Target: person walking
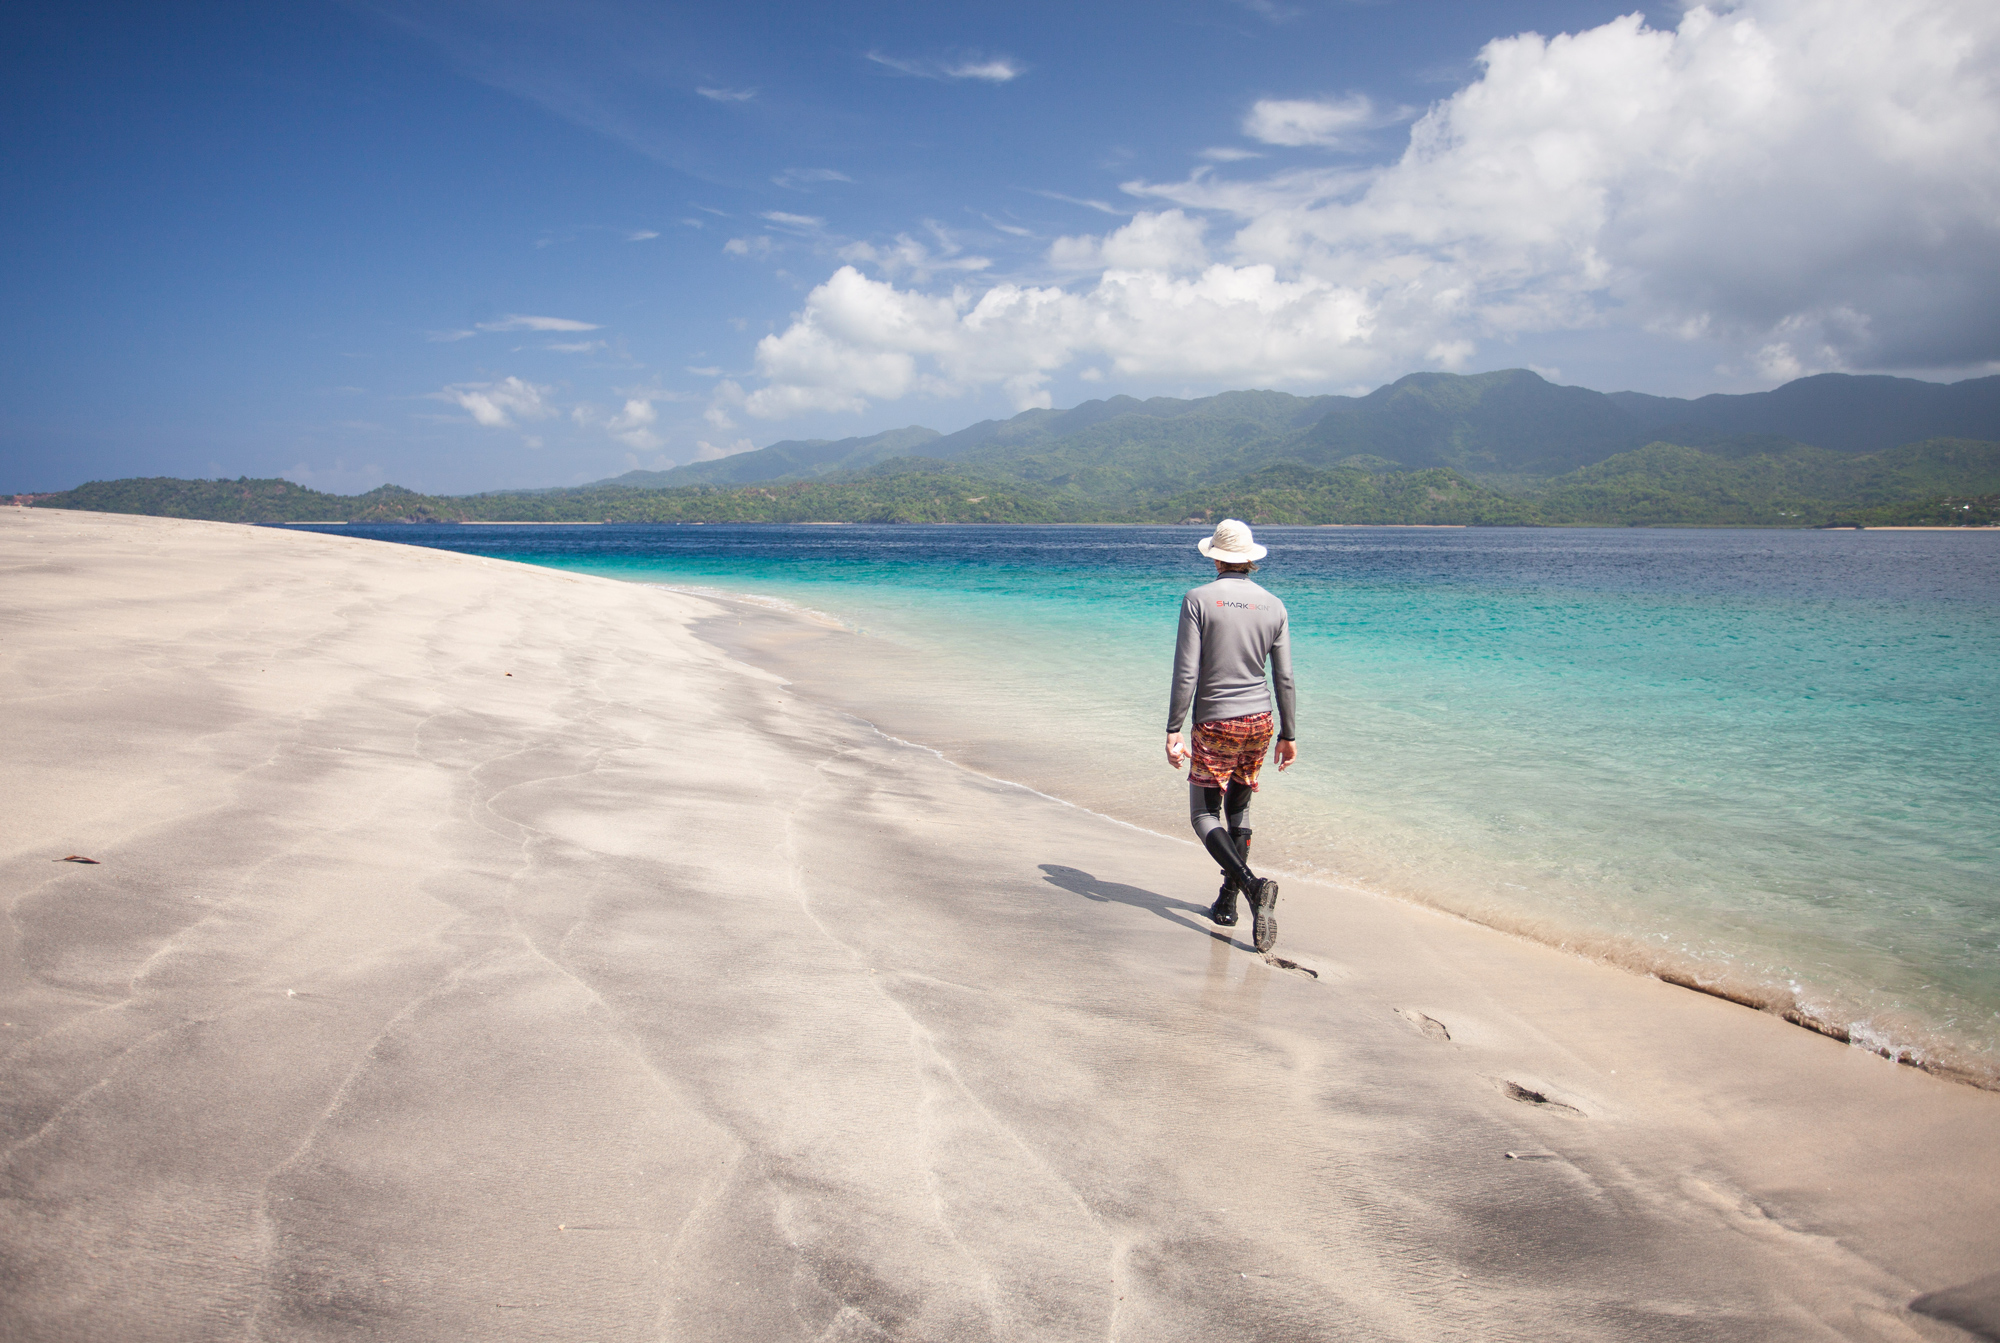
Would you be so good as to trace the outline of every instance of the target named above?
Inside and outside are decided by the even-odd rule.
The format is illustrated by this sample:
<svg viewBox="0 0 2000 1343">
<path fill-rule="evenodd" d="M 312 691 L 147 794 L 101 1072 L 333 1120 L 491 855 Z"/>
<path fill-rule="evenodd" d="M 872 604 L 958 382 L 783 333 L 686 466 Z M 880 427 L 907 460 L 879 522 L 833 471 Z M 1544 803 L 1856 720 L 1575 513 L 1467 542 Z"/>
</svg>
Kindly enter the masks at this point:
<svg viewBox="0 0 2000 1343">
<path fill-rule="evenodd" d="M 1222 928 L 1236 925 L 1239 893 L 1252 904 L 1254 947 L 1266 953 L 1276 944 L 1278 883 L 1257 877 L 1247 864 L 1251 837 L 1247 811 L 1274 734 L 1273 710 L 1275 701 L 1275 757 L 1281 772 L 1297 760 L 1295 706 L 1286 607 L 1250 577 L 1267 552 L 1241 520 L 1225 519 L 1196 548 L 1216 565 L 1216 581 L 1191 590 L 1183 599 L 1176 642 L 1166 739 L 1167 761 L 1177 771 L 1189 757 L 1190 821 L 1200 841 L 1221 866 L 1223 882 L 1208 918 Z M 1191 749 L 1183 744 L 1182 727 L 1192 710 L 1194 724 Z"/>
</svg>

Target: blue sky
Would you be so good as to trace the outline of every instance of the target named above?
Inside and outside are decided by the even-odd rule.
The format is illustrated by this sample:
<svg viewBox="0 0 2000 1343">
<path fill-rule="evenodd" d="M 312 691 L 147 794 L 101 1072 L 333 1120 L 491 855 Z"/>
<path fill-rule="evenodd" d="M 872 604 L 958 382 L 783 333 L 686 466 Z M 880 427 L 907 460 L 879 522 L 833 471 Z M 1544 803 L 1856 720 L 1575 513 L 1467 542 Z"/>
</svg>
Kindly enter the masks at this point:
<svg viewBox="0 0 2000 1343">
<path fill-rule="evenodd" d="M 1116 393 L 1198 395 L 1245 385 L 1353 393 L 1418 369 L 1536 368 L 1563 383 L 1684 395 L 1760 389 L 1814 370 L 1893 371 L 1949 380 L 2000 369 L 2000 7 L 1952 0 L 1754 0 L 1721 10 L 1622 11 L 1616 4 L 1182 0 L 1146 5 L 302 3 L 69 7 L 17 12 L 4 60 L 0 274 L 12 316 L 0 408 L 0 488 L 40 490 L 124 475 L 279 475 L 347 493 L 390 481 L 436 492 L 575 483 L 801 437 L 842 437 L 915 422 L 938 428 Z"/>
</svg>

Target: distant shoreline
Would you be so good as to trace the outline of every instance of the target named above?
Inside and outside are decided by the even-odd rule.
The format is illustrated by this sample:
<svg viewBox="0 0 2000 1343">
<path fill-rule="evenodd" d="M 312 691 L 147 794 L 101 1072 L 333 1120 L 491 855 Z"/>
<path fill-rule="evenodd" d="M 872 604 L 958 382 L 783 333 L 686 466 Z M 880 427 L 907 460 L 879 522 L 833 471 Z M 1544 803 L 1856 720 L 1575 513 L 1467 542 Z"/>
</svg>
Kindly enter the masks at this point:
<svg viewBox="0 0 2000 1343">
<path fill-rule="evenodd" d="M 411 523 L 337 520 L 310 521 L 290 520 L 242 525 L 286 527 L 395 527 L 399 526 L 588 527 L 617 526 L 678 527 L 738 526 L 764 527 L 937 526 L 1114 528 L 1119 527 L 1207 527 L 1207 523 L 1105 522 L 954 522 L 874 523 L 839 520 L 782 522 L 751 521 L 517 520 L 469 520 Z M 1767 523 L 1733 524 L 1533 524 L 1506 526 L 1457 523 L 1337 523 L 1279 524 L 1259 523 L 1263 526 L 1296 526 L 1316 529 L 1387 530 L 1676 530 L 1933 532 L 2000 534 L 2000 525 L 1921 525 L 1815 526 L 1785 527 Z"/>
</svg>

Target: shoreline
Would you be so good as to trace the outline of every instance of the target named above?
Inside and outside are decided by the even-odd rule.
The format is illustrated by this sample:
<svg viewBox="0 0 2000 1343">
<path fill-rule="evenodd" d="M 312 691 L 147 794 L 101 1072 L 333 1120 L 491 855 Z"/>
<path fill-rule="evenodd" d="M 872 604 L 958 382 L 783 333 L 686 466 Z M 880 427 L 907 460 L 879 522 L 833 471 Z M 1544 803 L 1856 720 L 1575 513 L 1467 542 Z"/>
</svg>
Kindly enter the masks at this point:
<svg viewBox="0 0 2000 1343">
<path fill-rule="evenodd" d="M 949 668 L 912 662 L 925 656 L 897 645 L 894 654 L 840 618 L 778 598 L 719 588 L 655 584 L 664 590 L 689 592 L 738 607 L 734 613 L 696 622 L 697 635 L 875 730 L 933 751 L 953 764 L 1179 844 L 1189 844 L 1175 805 L 1155 815 L 1112 797 L 1081 796 L 1047 760 L 1021 750 L 1009 734 L 990 731 L 946 707 L 913 708 L 918 684 L 949 679 Z M 1935 1021 L 1910 1014 L 1889 1022 L 1842 1014 L 1843 1007 L 1861 1010 L 1852 988 L 1836 983 L 1779 981 L 1734 968 L 1721 970 L 1693 955 L 1588 924 L 1561 924 L 1543 912 L 1494 904 L 1490 896 L 1457 897 L 1436 882 L 1416 886 L 1281 864 L 1271 871 L 1301 881 L 1350 887 L 1418 909 L 1436 912 L 1560 954 L 1580 956 L 1622 974 L 1645 978 L 1726 1002 L 1958 1085 L 2000 1094 L 2000 1064 Z M 758 621 L 796 622 L 810 629 L 742 632 L 745 615 Z"/>
<path fill-rule="evenodd" d="M 549 1339 L 665 1333 L 743 1342 L 867 1333 L 927 1338 L 1648 1339 L 1669 1336 L 1942 1340 L 1957 1336 L 1912 1302 L 2000 1300 L 2000 1101 L 1738 1008 L 1410 904 L 1336 885 L 1287 882 L 1278 962 L 1208 929 L 1189 893 L 1213 880 L 1191 849 L 894 742 L 698 635 L 722 603 L 619 580 L 348 537 L 108 515 L 0 516 L 10 624 L 5 885 L 0 1240 L 16 1270 L 0 1316 L 18 1337 L 127 1337 L 164 1318 L 290 1336 L 368 1326 L 381 1337 L 482 1337 L 524 1301 Z"/>
</svg>

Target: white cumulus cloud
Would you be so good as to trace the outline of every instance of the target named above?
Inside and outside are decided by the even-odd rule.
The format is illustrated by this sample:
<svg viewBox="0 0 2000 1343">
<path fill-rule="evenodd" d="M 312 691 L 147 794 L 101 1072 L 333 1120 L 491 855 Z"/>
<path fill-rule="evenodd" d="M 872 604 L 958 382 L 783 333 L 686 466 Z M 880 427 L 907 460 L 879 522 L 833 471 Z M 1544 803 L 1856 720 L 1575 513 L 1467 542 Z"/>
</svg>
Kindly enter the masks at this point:
<svg viewBox="0 0 2000 1343">
<path fill-rule="evenodd" d="M 1696 6 L 1662 29 L 1635 13 L 1573 35 L 1501 37 L 1482 50 L 1480 75 L 1422 116 L 1398 159 L 1371 167 L 1289 166 L 1260 175 L 1207 162 L 1181 182 L 1125 184 L 1152 207 L 1105 234 L 1059 238 L 1047 254 L 1053 281 L 938 290 L 888 249 L 850 252 L 783 330 L 758 343 L 755 380 L 719 387 L 709 415 L 778 416 L 998 385 L 1020 405 L 1046 403 L 1048 379 L 1072 363 L 1143 381 L 1212 385 L 1341 385 L 1424 367 L 1461 367 L 1513 336 L 1608 327 L 1712 347 L 1720 359 L 1775 380 L 1829 368 L 1956 368 L 2000 359 L 2000 8 L 1986 0 L 1746 0 L 1722 12 Z M 1387 117 L 1359 94 L 1332 101 L 1258 103 L 1243 128 L 1266 144 L 1341 147 Z"/>
<path fill-rule="evenodd" d="M 1195 270 L 1207 265 L 1208 255 L 1204 239 L 1206 221 L 1177 209 L 1156 213 L 1139 213 L 1128 224 L 1101 237 L 1089 235 L 1060 237 L 1048 249 L 1051 264 L 1065 271 L 1118 270 Z"/>
<path fill-rule="evenodd" d="M 1272 267 L 1213 265 L 1195 275 L 1175 276 L 1158 271 L 1106 271 L 1094 287 L 1078 294 L 1059 287 L 994 286 L 976 297 L 962 289 L 945 296 L 905 290 L 845 266 L 809 294 L 805 308 L 787 330 L 759 341 L 755 364 L 766 385 L 747 394 L 726 383 L 720 391 L 753 416 L 774 418 L 809 410 L 859 410 L 871 400 L 895 400 L 916 391 L 945 396 L 983 385 L 1000 385 L 1020 409 L 1051 404 L 1045 383 L 1052 372 L 1080 356 L 1102 355 L 1123 375 L 1293 382 L 1326 377 L 1331 352 L 1366 341 L 1371 313 L 1362 295 L 1314 279 L 1282 280 Z"/>
<path fill-rule="evenodd" d="M 661 447 L 665 441 L 653 428 L 658 418 L 658 413 L 651 399 L 631 398 L 626 400 L 622 411 L 606 421 L 605 428 L 616 439 L 636 449 L 651 450 Z"/>
<path fill-rule="evenodd" d="M 517 420 L 536 420 L 548 418 L 558 413 L 545 399 L 554 388 L 535 385 L 511 376 L 498 382 L 478 384 L 454 384 L 433 395 L 437 399 L 453 402 L 470 413 L 476 423 L 484 427 L 501 428 L 509 427 Z"/>
</svg>

